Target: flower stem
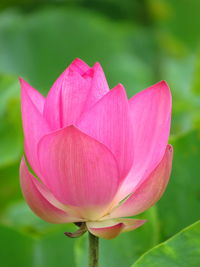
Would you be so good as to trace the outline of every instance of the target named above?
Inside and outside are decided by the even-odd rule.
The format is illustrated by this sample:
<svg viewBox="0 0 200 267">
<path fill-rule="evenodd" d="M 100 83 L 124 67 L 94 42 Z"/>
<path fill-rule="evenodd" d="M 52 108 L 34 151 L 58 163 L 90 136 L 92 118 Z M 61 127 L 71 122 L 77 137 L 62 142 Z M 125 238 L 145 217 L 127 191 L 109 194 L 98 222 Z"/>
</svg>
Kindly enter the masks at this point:
<svg viewBox="0 0 200 267">
<path fill-rule="evenodd" d="M 99 238 L 95 236 L 89 232 L 88 231 L 89 243 L 89 267 L 97 267 L 99 266 L 98 261 L 99 263 Z"/>
</svg>

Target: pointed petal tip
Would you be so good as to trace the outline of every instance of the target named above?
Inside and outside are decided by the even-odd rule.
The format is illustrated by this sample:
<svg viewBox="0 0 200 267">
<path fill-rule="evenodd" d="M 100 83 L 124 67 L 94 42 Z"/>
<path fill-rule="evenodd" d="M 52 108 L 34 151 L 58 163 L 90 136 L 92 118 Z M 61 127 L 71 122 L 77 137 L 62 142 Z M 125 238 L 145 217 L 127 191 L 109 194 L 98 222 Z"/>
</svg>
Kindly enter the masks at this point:
<svg viewBox="0 0 200 267">
<path fill-rule="evenodd" d="M 19 77 L 19 82 L 22 90 L 25 86 L 26 86 L 32 90 L 37 90 L 33 88 L 32 87 L 26 80 L 21 77 Z"/>
<path fill-rule="evenodd" d="M 25 88 L 25 86 L 31 86 L 21 77 L 19 77 L 19 80 L 21 91 L 26 91 Z"/>
<path fill-rule="evenodd" d="M 80 62 L 83 63 L 81 62 L 85 63 L 85 61 L 78 57 L 77 57 L 72 61 L 75 62 Z"/>
<path fill-rule="evenodd" d="M 162 88 L 162 90 L 167 90 L 170 94 L 171 91 L 168 83 L 164 80 L 160 81 L 160 88 Z"/>
<path fill-rule="evenodd" d="M 138 220 L 138 222 L 137 223 L 138 227 L 144 224 L 149 220 L 146 219 L 141 219 L 143 220 Z"/>
<path fill-rule="evenodd" d="M 125 87 L 124 88 L 123 84 L 119 83 L 109 91 L 113 91 L 112 92 L 120 95 L 120 94 L 124 97 L 128 99 Z"/>
<path fill-rule="evenodd" d="M 78 72 L 81 76 L 82 75 L 87 71 L 90 69 L 89 65 L 85 62 L 79 58 L 76 58 L 76 59 L 72 61 L 72 62 L 67 69 L 68 69 L 74 72 Z"/>
<path fill-rule="evenodd" d="M 132 219 L 126 218 L 128 219 L 124 219 L 124 227 L 122 231 L 122 232 L 126 232 L 134 230 L 138 228 L 143 225 L 143 224 L 147 222 L 147 220 L 143 219 L 144 220 L 136 219 Z"/>
<path fill-rule="evenodd" d="M 24 79 L 20 76 L 19 75 L 18 79 L 21 85 L 22 82 L 23 84 Z"/>
<path fill-rule="evenodd" d="M 168 84 L 165 80 L 161 80 L 161 81 L 153 85 L 146 89 L 147 90 L 151 89 L 150 90 L 160 91 L 164 92 L 162 93 L 169 98 L 170 104 L 171 106 L 171 92 L 170 88 Z"/>
<path fill-rule="evenodd" d="M 82 75 L 84 78 L 89 77 L 94 78 L 96 75 L 96 79 L 98 77 L 99 79 L 99 75 L 103 73 L 104 76 L 104 74 L 103 69 L 99 62 L 95 62 L 95 63 L 91 68 L 87 68 L 89 69 Z"/>
<path fill-rule="evenodd" d="M 153 91 L 153 92 L 157 92 L 157 93 L 162 90 L 165 96 L 165 92 L 167 97 L 171 98 L 171 92 L 170 88 L 168 84 L 165 80 L 162 80 L 146 88 L 138 93 L 130 99 L 131 102 L 135 100 L 134 99 L 138 96 L 144 96 L 142 95 L 147 94 Z M 170 101 L 171 103 L 171 100 Z"/>
<path fill-rule="evenodd" d="M 103 69 L 100 63 L 101 62 L 96 61 L 98 62 L 95 62 L 92 68 L 95 70 L 99 70 L 103 71 Z"/>
<path fill-rule="evenodd" d="M 116 89 L 125 91 L 125 86 L 124 88 L 123 84 L 119 83 L 112 89 Z"/>
<path fill-rule="evenodd" d="M 20 163 L 20 171 L 26 164 L 25 159 L 25 155 L 23 155 Z"/>
<path fill-rule="evenodd" d="M 164 80 L 162 80 L 156 83 L 157 84 L 166 86 L 167 85 L 168 86 L 167 82 Z"/>
<path fill-rule="evenodd" d="M 170 144 L 168 144 L 167 147 L 168 151 L 173 153 L 173 146 Z"/>
<path fill-rule="evenodd" d="M 155 84 L 154 84 L 146 89 L 146 90 L 150 89 L 159 90 L 165 90 L 170 92 L 170 88 L 168 84 L 165 80 L 162 80 L 160 81 Z"/>
<path fill-rule="evenodd" d="M 74 59 L 71 64 L 88 64 L 86 62 L 81 59 L 77 57 L 77 58 Z"/>
</svg>

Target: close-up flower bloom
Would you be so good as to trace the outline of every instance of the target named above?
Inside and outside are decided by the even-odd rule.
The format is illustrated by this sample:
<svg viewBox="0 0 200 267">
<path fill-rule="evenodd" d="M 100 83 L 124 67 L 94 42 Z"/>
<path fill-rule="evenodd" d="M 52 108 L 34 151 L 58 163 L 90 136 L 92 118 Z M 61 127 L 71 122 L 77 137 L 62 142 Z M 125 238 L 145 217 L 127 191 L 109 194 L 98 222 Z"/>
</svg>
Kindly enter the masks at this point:
<svg viewBox="0 0 200 267">
<path fill-rule="evenodd" d="M 22 116 L 24 135 L 24 145 L 25 157 L 22 158 L 20 170 L 20 180 L 23 194 L 28 204 L 35 214 L 44 220 L 51 223 L 58 223 L 85 222 L 89 232 L 96 236 L 110 239 L 115 237 L 122 232 L 133 230 L 145 223 L 146 220 L 127 218 L 141 213 L 149 208 L 159 200 L 165 190 L 170 176 L 173 150 L 171 145 L 167 145 L 170 130 L 171 110 L 171 95 L 170 90 L 166 82 L 162 81 L 140 92 L 128 100 L 124 87 L 120 83 L 110 90 L 99 62 L 92 67 L 77 58 L 61 75 L 54 83 L 46 98 L 33 88 L 24 80 L 20 78 L 21 88 Z"/>
</svg>

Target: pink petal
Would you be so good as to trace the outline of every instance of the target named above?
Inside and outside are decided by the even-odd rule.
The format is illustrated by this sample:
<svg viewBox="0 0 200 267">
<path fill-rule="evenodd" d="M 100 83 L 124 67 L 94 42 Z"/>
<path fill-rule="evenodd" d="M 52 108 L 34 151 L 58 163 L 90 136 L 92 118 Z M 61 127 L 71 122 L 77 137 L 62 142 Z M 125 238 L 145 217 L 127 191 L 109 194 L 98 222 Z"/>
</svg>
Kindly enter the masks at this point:
<svg viewBox="0 0 200 267">
<path fill-rule="evenodd" d="M 89 71 L 84 74 L 84 77 L 87 77 L 88 74 L 90 74 L 92 79 L 91 81 L 91 85 L 90 89 L 85 106 L 85 110 L 89 109 L 92 105 L 93 105 L 107 93 L 109 92 L 109 88 L 101 65 L 97 62 Z"/>
<path fill-rule="evenodd" d="M 65 204 L 75 206 L 81 209 L 82 215 L 86 217 L 88 216 L 92 219 L 97 216 L 101 216 L 100 212 L 102 213 L 108 206 L 112 200 L 117 190 L 119 181 L 118 176 L 118 169 L 115 158 L 112 154 L 104 145 L 99 143 L 95 140 L 80 131 L 73 126 L 69 126 L 56 132 L 54 132 L 42 138 L 39 145 L 39 149 L 38 153 L 42 172 L 42 179 L 43 181 L 59 201 Z"/>
<path fill-rule="evenodd" d="M 123 198 L 130 193 L 132 193 L 135 187 L 144 180 L 148 176 L 161 160 L 164 154 L 168 140 L 170 128 L 171 112 L 171 97 L 170 90 L 166 82 L 162 81 L 137 94 L 129 101 L 130 105 L 134 135 L 134 145 L 132 146 L 134 149 L 134 163 L 132 168 L 129 174 L 121 188 L 119 195 Z"/>
<path fill-rule="evenodd" d="M 64 80 L 63 81 L 62 88 L 60 96 L 60 117 L 61 127 L 70 126 L 68 125 L 74 124 L 84 110 L 85 105 L 90 87 L 90 80 L 92 79 L 85 79 L 80 75 L 76 72 L 73 72 L 69 70 L 68 74 L 66 75 Z"/>
<path fill-rule="evenodd" d="M 134 230 L 139 227 L 143 225 L 146 221 L 146 220 L 133 219 L 129 218 L 123 218 L 122 221 L 123 220 L 124 227 L 122 231 L 122 232 L 126 232 Z M 120 220 L 122 219 L 118 219 L 119 220 Z"/>
<path fill-rule="evenodd" d="M 20 167 L 20 181 L 23 194 L 26 201 L 35 214 L 44 220 L 51 223 L 60 223 L 75 222 L 80 221 L 80 219 L 72 216 L 64 211 L 58 208 L 53 205 L 42 195 L 38 189 L 39 184 L 38 183 L 37 187 L 35 182 L 36 178 L 30 173 L 27 167 L 24 159 L 22 159 Z"/>
<path fill-rule="evenodd" d="M 21 78 L 19 79 L 22 90 L 24 90 L 28 95 L 30 99 L 34 104 L 38 110 L 41 114 L 43 113 L 44 103 L 45 105 L 45 100 L 44 96 L 39 93 L 39 92 L 29 85 L 26 81 Z"/>
<path fill-rule="evenodd" d="M 90 232 L 94 235 L 102 238 L 109 239 L 115 238 L 117 236 L 121 233 L 133 230 L 145 223 L 145 220 L 129 219 L 123 218 L 119 218 L 119 219 L 103 221 L 90 222 L 86 222 L 87 227 L 89 231 Z"/>
<path fill-rule="evenodd" d="M 160 199 L 163 194 L 165 190 L 170 177 L 171 170 L 172 164 L 173 153 L 173 149 L 171 145 L 168 145 L 163 158 L 159 164 L 155 169 L 149 176 L 125 202 L 120 205 L 120 206 L 113 210 L 109 216 L 106 216 L 106 218 L 116 218 L 126 216 L 133 216 L 143 212 L 148 209 L 152 206 Z"/>
<path fill-rule="evenodd" d="M 21 86 L 21 98 L 22 114 L 22 118 L 24 134 L 24 139 L 25 153 L 31 166 L 35 172 L 39 175 L 40 173 L 38 162 L 37 151 L 37 146 L 39 141 L 42 136 L 50 131 L 49 127 L 47 123 L 43 117 L 41 111 L 42 113 L 44 102 L 44 98 L 34 89 L 30 86 L 23 80 L 20 80 Z"/>
<path fill-rule="evenodd" d="M 133 138 L 132 125 L 130 120 L 129 107 L 128 101 L 126 95 L 125 90 L 122 85 L 119 84 L 101 99 L 87 112 L 85 112 L 77 123 L 77 125 L 81 130 L 105 145 L 112 151 L 116 158 L 120 169 L 120 175 L 122 179 L 125 176 L 129 170 L 132 164 L 133 160 Z"/>
<path fill-rule="evenodd" d="M 44 115 L 47 120 L 50 124 L 53 129 L 61 128 L 69 125 L 74 124 L 81 114 L 83 112 L 90 107 L 102 97 L 108 90 L 108 86 L 103 72 L 99 64 L 95 64 L 94 68 L 91 68 L 85 63 L 79 59 L 76 59 L 61 75 L 56 81 L 50 91 L 47 97 L 44 110 Z"/>
<path fill-rule="evenodd" d="M 82 221 L 81 216 L 78 212 L 78 209 L 65 205 L 57 200 L 53 194 L 48 190 L 46 186 L 37 179 L 34 176 L 34 180 L 33 178 L 32 181 L 39 192 L 47 201 L 57 208 L 63 211 L 68 212 L 66 213 L 71 215 L 69 216 L 76 218 L 76 221 Z"/>
<path fill-rule="evenodd" d="M 119 223 L 118 221 L 107 221 L 103 222 L 86 222 L 87 227 L 89 232 L 90 232 L 94 235 L 105 239 L 110 239 L 114 238 L 120 234 L 124 226 L 123 223 Z"/>
<path fill-rule="evenodd" d="M 90 71 L 90 68 L 85 62 L 78 58 L 76 58 L 69 67 L 72 71 L 79 73 L 80 75 L 84 75 L 84 73 L 88 71 L 89 69 Z"/>
</svg>

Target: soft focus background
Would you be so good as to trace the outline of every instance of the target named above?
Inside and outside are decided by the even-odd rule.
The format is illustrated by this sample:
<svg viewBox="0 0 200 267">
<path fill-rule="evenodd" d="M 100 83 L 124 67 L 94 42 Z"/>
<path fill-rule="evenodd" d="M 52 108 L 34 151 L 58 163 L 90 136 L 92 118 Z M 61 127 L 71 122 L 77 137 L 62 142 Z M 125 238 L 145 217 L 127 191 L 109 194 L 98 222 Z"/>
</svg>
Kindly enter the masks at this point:
<svg viewBox="0 0 200 267">
<path fill-rule="evenodd" d="M 162 79 L 167 81 L 171 88 L 173 96 L 173 118 L 170 143 L 174 145 L 175 152 L 172 177 L 164 196 L 157 205 L 138 217 L 149 219 L 144 226 L 132 232 L 123 234 L 112 241 L 101 240 L 101 266 L 127 267 L 132 265 L 146 267 L 200 266 L 200 225 L 196 223 L 168 241 L 155 248 L 138 260 L 141 255 L 155 246 L 171 237 L 200 218 L 200 18 L 200 0 L 89 0 L 20 0 L 0 0 L 0 6 L 0 266 L 5 267 L 36 267 L 73 266 L 78 267 L 87 266 L 87 235 L 75 240 L 69 239 L 63 235 L 64 231 L 76 230 L 74 225 L 52 225 L 44 222 L 35 216 L 26 205 L 21 194 L 18 171 L 20 159 L 23 153 L 23 133 L 22 135 L 18 76 L 21 76 L 42 93 L 46 94 L 55 79 L 74 58 L 79 57 L 92 66 L 97 60 L 102 64 L 111 89 L 119 82 L 126 86 L 128 97 Z"/>
</svg>

